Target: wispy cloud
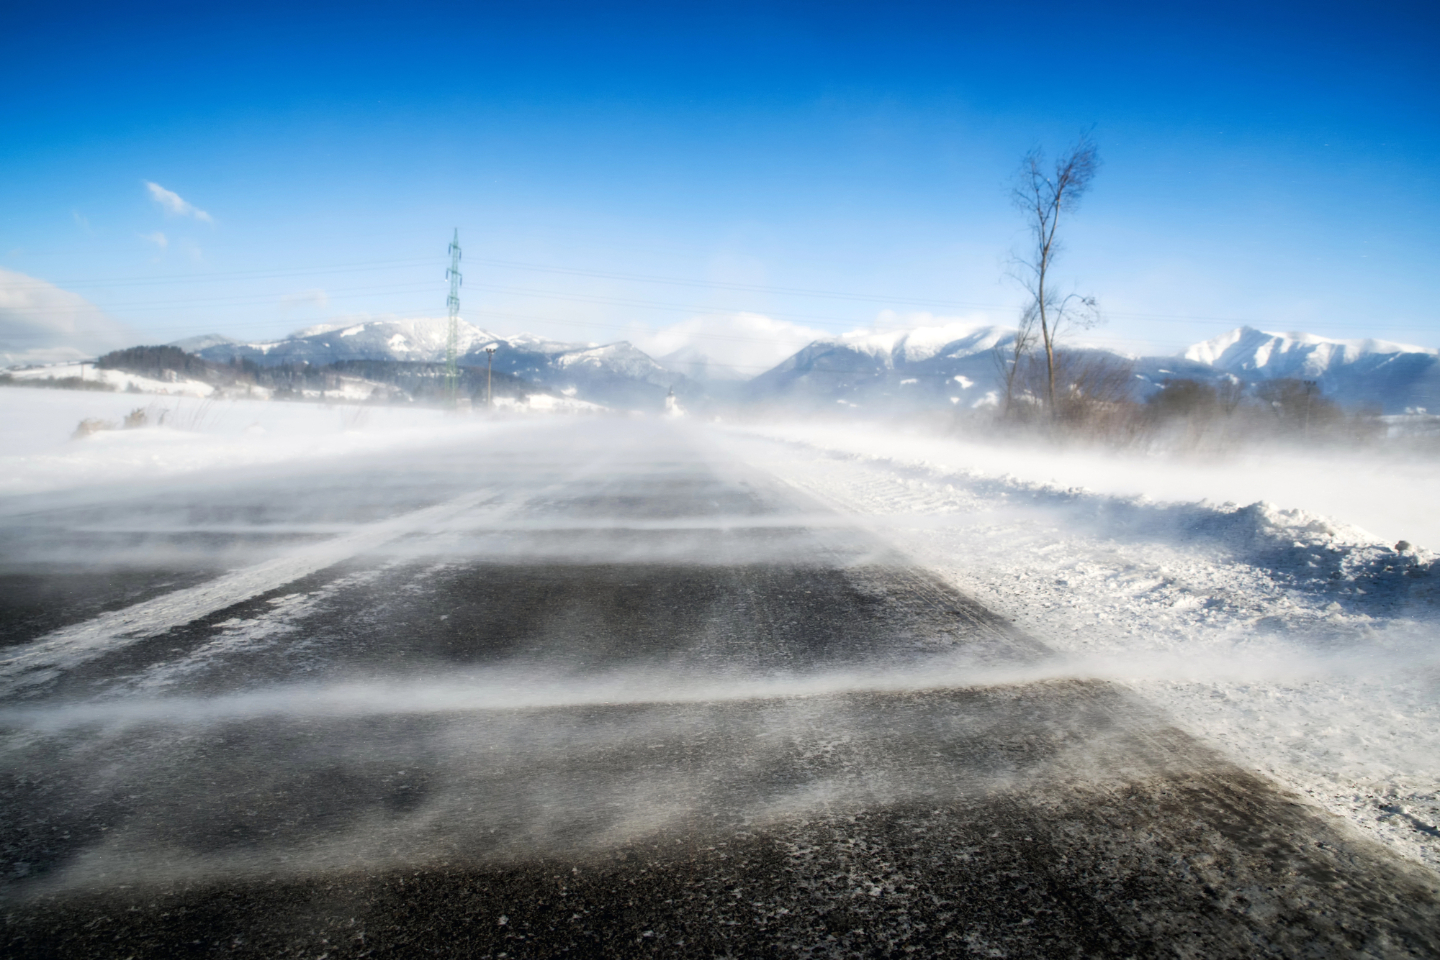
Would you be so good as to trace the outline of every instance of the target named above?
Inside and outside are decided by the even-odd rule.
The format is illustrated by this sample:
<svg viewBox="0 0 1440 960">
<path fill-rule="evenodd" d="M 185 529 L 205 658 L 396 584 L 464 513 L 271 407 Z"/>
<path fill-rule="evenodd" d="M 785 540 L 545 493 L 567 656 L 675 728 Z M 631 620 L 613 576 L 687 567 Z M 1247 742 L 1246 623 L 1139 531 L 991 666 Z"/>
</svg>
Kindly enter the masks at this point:
<svg viewBox="0 0 1440 960">
<path fill-rule="evenodd" d="M 168 246 L 169 240 L 163 232 L 158 231 L 148 234 L 137 234 L 142 239 L 155 244 L 159 248 L 164 249 Z"/>
<path fill-rule="evenodd" d="M 213 224 L 213 219 L 207 212 L 196 207 L 175 193 L 152 181 L 143 181 L 152 199 L 169 213 L 178 216 L 191 216 L 200 221 Z"/>
<path fill-rule="evenodd" d="M 281 297 L 280 304 L 282 309 L 311 306 L 323 309 L 328 306 L 328 296 L 325 290 L 319 288 L 315 288 L 285 295 Z"/>
<path fill-rule="evenodd" d="M 909 311 L 901 313 L 891 309 L 885 309 L 878 312 L 872 326 L 851 331 L 846 335 L 863 336 L 873 333 L 882 333 L 904 331 L 925 327 L 977 327 L 1007 324 L 1005 319 L 996 319 L 991 311 L 973 310 L 964 315 L 938 316 L 929 311 Z M 1013 320 L 1008 323 L 1013 327 Z"/>
<path fill-rule="evenodd" d="M 95 236 L 95 232 L 87 218 L 77 210 L 72 209 L 72 215 L 77 225 L 89 236 Z"/>
</svg>

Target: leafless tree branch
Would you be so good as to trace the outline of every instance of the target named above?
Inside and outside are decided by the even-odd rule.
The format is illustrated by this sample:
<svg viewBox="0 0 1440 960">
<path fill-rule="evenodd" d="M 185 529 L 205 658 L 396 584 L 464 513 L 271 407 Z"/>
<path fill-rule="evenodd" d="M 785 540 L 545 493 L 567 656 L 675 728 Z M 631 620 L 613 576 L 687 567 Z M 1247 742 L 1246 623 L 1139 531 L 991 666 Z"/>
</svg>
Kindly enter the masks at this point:
<svg viewBox="0 0 1440 960">
<path fill-rule="evenodd" d="M 1031 245 L 1024 255 L 1015 257 L 1015 275 L 1031 297 L 1022 318 L 1028 317 L 1032 326 L 1038 321 L 1039 335 L 1045 351 L 1047 372 L 1046 402 L 1052 417 L 1057 415 L 1056 390 L 1056 342 L 1061 328 L 1066 325 L 1089 327 L 1100 319 L 1094 298 L 1057 294 L 1051 273 L 1061 248 L 1057 235 L 1062 214 L 1073 213 L 1092 183 L 1100 162 L 1097 149 L 1088 134 L 1082 135 L 1070 151 L 1058 158 L 1051 169 L 1042 150 L 1036 147 L 1024 157 L 1012 194 L 1012 202 L 1027 218 Z"/>
</svg>

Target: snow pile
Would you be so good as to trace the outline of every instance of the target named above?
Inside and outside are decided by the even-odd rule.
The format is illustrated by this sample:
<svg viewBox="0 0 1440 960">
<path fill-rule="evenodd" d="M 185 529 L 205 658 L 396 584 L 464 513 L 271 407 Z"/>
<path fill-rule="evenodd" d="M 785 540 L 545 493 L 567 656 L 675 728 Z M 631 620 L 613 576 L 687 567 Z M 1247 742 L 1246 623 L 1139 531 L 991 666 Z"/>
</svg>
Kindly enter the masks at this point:
<svg viewBox="0 0 1440 960">
<path fill-rule="evenodd" d="M 1111 490 L 1094 490 L 1052 480 L 1098 470 L 1085 456 L 1020 448 L 987 448 L 953 441 L 793 426 L 727 430 L 722 438 L 736 453 L 875 528 L 875 532 L 1067 658 L 1069 674 L 1123 681 L 1165 709 L 1182 726 L 1221 748 L 1241 763 L 1263 771 L 1405 855 L 1440 868 L 1440 647 L 1435 603 L 1440 571 L 1435 554 L 1407 545 L 1403 552 L 1360 529 L 1307 511 L 1262 501 L 1243 505 L 1142 495 L 1163 490 L 1169 472 L 1195 471 L 1193 465 L 1157 463 L 1122 482 L 1110 466 Z M 1359 486 L 1349 493 L 1355 504 L 1376 498 L 1378 488 Z M 1229 482 L 1244 489 L 1246 466 L 1238 464 Z"/>
</svg>

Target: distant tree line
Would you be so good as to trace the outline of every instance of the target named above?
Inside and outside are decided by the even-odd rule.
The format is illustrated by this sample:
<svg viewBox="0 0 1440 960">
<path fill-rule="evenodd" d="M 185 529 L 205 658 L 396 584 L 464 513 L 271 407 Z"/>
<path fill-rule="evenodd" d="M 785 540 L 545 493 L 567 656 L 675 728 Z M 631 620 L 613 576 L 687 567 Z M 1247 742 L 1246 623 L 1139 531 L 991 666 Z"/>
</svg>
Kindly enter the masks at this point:
<svg viewBox="0 0 1440 960">
<path fill-rule="evenodd" d="M 206 360 L 188 353 L 175 346 L 161 345 L 157 346 L 137 346 L 114 351 L 99 358 L 95 364 L 97 368 L 120 370 L 155 379 L 165 379 L 166 371 L 172 371 L 177 376 L 189 379 L 206 380 L 215 366 Z"/>
<path fill-rule="evenodd" d="M 1096 351 L 1058 350 L 1051 360 L 1033 354 L 1020 356 L 1010 382 L 1011 402 L 996 411 L 994 425 L 1003 431 L 1087 439 L 1120 444 L 1131 443 L 1186 448 L 1211 448 L 1265 440 L 1360 441 L 1379 437 L 1385 430 L 1378 407 L 1346 411 L 1325 395 L 1317 380 L 1278 379 L 1247 383 L 1231 376 L 1210 382 L 1189 378 L 1170 378 L 1143 398 L 1133 366 L 1121 358 Z"/>
<path fill-rule="evenodd" d="M 114 390 L 107 384 L 94 380 L 83 379 L 77 376 L 57 378 L 16 377 L 9 373 L 0 373 L 0 386 L 20 386 L 24 387 L 98 391 L 102 392 Z"/>
<path fill-rule="evenodd" d="M 258 387 L 267 389 L 275 399 L 297 399 L 308 393 L 325 393 L 342 389 L 346 380 L 366 380 L 378 385 L 369 398 L 376 402 L 409 401 L 442 402 L 448 398 L 444 363 L 373 360 L 347 360 L 321 365 L 294 363 L 262 366 L 245 357 L 226 362 L 209 361 L 173 346 L 136 346 L 107 354 L 95 362 L 98 368 L 120 370 L 153 379 L 193 379 L 224 388 Z M 484 367 L 461 366 L 459 370 L 458 393 L 476 403 L 485 401 L 488 374 Z M 539 390 L 534 384 L 510 373 L 493 372 L 493 395 L 498 398 L 523 398 Z"/>
</svg>

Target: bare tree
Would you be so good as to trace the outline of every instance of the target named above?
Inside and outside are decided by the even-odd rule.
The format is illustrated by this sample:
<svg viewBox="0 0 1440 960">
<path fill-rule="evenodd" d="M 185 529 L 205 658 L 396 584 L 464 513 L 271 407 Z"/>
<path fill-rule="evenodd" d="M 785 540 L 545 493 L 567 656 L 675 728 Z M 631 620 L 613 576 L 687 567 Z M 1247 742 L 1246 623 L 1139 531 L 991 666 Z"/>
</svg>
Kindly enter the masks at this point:
<svg viewBox="0 0 1440 960">
<path fill-rule="evenodd" d="M 1004 388 L 1004 399 L 1001 416 L 1004 420 L 1012 417 L 1015 389 L 1021 373 L 1022 363 L 1027 359 L 1034 344 L 1037 313 L 1032 302 L 1022 314 L 1014 339 L 1010 345 L 1000 343 L 995 346 L 993 357 Z"/>
<path fill-rule="evenodd" d="M 1074 294 L 1059 295 L 1051 273 L 1061 248 L 1057 236 L 1061 214 L 1073 212 L 1093 180 L 1099 165 L 1097 149 L 1088 135 L 1082 135 L 1071 150 L 1057 159 L 1051 171 L 1041 148 L 1032 149 L 1024 158 L 1012 196 L 1013 203 L 1027 217 L 1031 243 L 1026 255 L 1017 257 L 1014 274 L 1030 295 L 1025 315 L 1032 325 L 1037 319 L 1046 357 L 1047 379 L 1046 389 L 1047 405 L 1052 417 L 1057 415 L 1055 343 L 1063 325 L 1090 326 L 1098 320 L 1095 299 Z"/>
</svg>

